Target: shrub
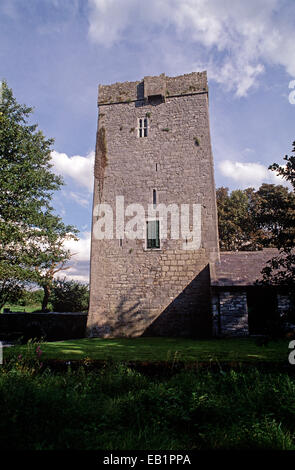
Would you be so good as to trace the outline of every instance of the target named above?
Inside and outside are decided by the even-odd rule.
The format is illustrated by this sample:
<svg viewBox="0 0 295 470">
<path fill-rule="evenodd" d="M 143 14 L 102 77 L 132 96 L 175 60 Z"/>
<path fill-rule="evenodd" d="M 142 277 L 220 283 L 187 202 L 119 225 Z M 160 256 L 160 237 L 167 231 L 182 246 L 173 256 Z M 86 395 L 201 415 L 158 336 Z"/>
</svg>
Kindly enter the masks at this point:
<svg viewBox="0 0 295 470">
<path fill-rule="evenodd" d="M 54 311 L 59 312 L 75 312 L 84 311 L 88 310 L 89 300 L 89 288 L 88 284 L 83 284 L 79 282 L 75 281 L 68 281 L 64 279 L 59 279 L 54 281 L 52 291 L 50 298 L 51 303 Z"/>
</svg>

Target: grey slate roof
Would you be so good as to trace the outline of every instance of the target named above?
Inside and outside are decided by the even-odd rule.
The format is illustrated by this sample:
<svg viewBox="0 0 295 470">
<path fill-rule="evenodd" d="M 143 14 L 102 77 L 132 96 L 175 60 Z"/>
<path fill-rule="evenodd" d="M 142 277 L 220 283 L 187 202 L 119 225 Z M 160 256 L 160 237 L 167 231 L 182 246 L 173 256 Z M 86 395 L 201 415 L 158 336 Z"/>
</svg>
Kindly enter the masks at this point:
<svg viewBox="0 0 295 470">
<path fill-rule="evenodd" d="M 255 251 L 249 252 L 245 251 L 229 252 L 220 252 L 220 260 L 211 270 L 211 286 L 246 286 L 253 285 L 257 279 L 262 279 L 261 271 L 266 265 L 267 261 L 280 253 L 276 248 L 267 248 L 260 251 Z"/>
</svg>

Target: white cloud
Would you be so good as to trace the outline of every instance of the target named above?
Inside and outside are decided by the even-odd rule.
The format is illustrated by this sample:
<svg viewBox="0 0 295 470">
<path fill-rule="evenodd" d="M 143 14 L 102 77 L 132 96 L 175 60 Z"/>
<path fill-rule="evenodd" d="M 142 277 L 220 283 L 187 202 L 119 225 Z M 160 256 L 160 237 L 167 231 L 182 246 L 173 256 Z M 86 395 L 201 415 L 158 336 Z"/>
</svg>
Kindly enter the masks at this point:
<svg viewBox="0 0 295 470">
<path fill-rule="evenodd" d="M 295 2 L 280 0 L 191 0 L 151 0 L 145 3 L 133 0 L 89 0 L 89 35 L 91 40 L 103 46 L 109 47 L 124 39 L 139 45 L 143 43 L 146 51 L 150 43 L 156 44 L 163 64 L 171 58 L 171 51 L 175 52 L 175 62 L 178 62 L 178 53 L 191 64 L 198 60 L 200 66 L 207 69 L 209 77 L 224 85 L 228 89 L 234 89 L 237 96 L 245 96 L 250 88 L 257 84 L 257 79 L 264 71 L 266 65 L 282 65 L 288 74 L 295 77 L 295 56 L 294 52 L 295 34 L 294 22 L 295 14 Z M 154 47 L 149 52 L 155 61 Z M 165 44 L 170 44 L 166 50 Z M 192 59 L 192 53 L 196 59 Z"/>
<path fill-rule="evenodd" d="M 91 232 L 83 232 L 83 236 L 81 237 L 76 241 L 72 239 L 66 240 L 64 243 L 65 248 L 70 250 L 73 254 L 72 260 L 75 261 L 89 261 L 90 259 Z"/>
<path fill-rule="evenodd" d="M 85 263 L 77 263 L 77 265 L 73 266 L 72 266 L 67 270 L 58 274 L 55 278 L 61 277 L 61 278 L 65 277 L 67 280 L 71 280 L 76 281 L 83 283 L 89 283 L 89 264 L 85 265 L 83 264 Z"/>
<path fill-rule="evenodd" d="M 57 174 L 59 174 L 65 177 L 69 177 L 73 179 L 78 185 L 87 188 L 91 193 L 93 189 L 93 184 L 94 178 L 93 174 L 94 160 L 94 151 L 90 152 L 86 157 L 80 156 L 78 155 L 70 157 L 64 153 L 60 153 L 56 151 L 52 151 L 51 154 L 52 163 Z"/>
<path fill-rule="evenodd" d="M 85 207 L 89 206 L 90 200 L 85 198 L 84 196 L 79 194 L 72 191 L 71 190 L 69 194 L 72 199 L 73 199 L 80 205 L 83 207 Z"/>
<path fill-rule="evenodd" d="M 130 14 L 135 5 L 134 6 L 135 0 L 126 0 L 123 2 L 119 2 L 116 0 L 89 0 L 91 15 L 90 13 L 89 35 L 94 41 L 107 46 L 111 45 L 120 39 L 120 37 L 130 20 Z"/>
<path fill-rule="evenodd" d="M 243 189 L 249 187 L 253 187 L 257 189 L 262 183 L 281 184 L 285 186 L 289 186 L 287 182 L 280 176 L 275 173 L 276 172 L 270 170 L 265 166 L 259 163 L 251 162 L 246 163 L 227 160 L 223 160 L 219 165 L 219 169 L 222 175 L 233 180 L 240 185 L 238 186 Z"/>
<path fill-rule="evenodd" d="M 65 248 L 71 250 L 72 256 L 68 263 L 67 262 L 68 269 L 67 269 L 56 274 L 55 278 L 59 277 L 64 278 L 64 277 L 68 280 L 72 280 L 87 283 L 89 282 L 90 251 L 91 239 L 91 232 L 83 232 L 81 237 L 76 241 L 72 239 L 66 240 L 64 243 Z"/>
<path fill-rule="evenodd" d="M 91 199 L 87 197 L 92 194 L 93 188 L 93 176 L 94 152 L 91 152 L 85 157 L 77 155 L 70 157 L 64 153 L 60 153 L 56 151 L 51 152 L 52 163 L 54 166 L 54 171 L 62 176 L 71 178 L 76 184 L 86 189 L 85 194 L 75 191 L 62 191 L 63 198 L 69 198 L 74 199 L 77 203 L 83 207 L 88 207 Z M 91 236 L 91 232 L 82 232 L 77 241 L 71 239 L 65 240 L 64 244 L 65 248 L 71 250 L 72 256 L 67 265 L 70 268 L 58 274 L 56 277 L 66 277 L 66 279 L 84 282 L 89 282 L 89 272 L 90 254 Z"/>
</svg>

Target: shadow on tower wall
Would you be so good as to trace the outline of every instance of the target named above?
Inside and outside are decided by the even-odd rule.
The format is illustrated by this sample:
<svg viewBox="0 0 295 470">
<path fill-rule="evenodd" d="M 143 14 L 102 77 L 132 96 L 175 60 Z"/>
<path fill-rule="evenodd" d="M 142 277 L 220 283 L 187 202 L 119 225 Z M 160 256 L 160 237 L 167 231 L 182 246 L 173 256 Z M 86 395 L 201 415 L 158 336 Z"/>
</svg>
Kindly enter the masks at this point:
<svg viewBox="0 0 295 470">
<path fill-rule="evenodd" d="M 101 325 L 93 325 L 92 328 L 91 336 L 116 337 L 154 336 L 173 337 L 207 338 L 212 336 L 212 319 L 211 308 L 210 277 L 209 264 L 171 301 L 171 302 L 157 317 L 155 313 L 155 308 L 144 307 L 139 299 L 134 299 L 134 293 L 131 289 L 128 294 L 121 298 L 110 320 Z"/>
<path fill-rule="evenodd" d="M 210 290 L 210 276 L 209 265 L 207 265 L 179 294 L 144 331 L 143 336 L 176 336 L 202 338 L 211 337 L 212 333 L 211 299 Z"/>
</svg>

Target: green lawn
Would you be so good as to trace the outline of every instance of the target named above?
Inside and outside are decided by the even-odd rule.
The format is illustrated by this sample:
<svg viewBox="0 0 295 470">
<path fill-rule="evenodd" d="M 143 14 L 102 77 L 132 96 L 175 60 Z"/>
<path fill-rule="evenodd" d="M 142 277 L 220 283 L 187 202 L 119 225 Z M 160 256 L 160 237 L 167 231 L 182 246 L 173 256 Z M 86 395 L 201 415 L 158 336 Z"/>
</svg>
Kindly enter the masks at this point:
<svg viewBox="0 0 295 470">
<path fill-rule="evenodd" d="M 161 361 L 206 362 L 210 361 L 241 362 L 288 362 L 289 351 L 288 346 L 289 340 L 270 341 L 266 346 L 258 346 L 253 338 L 198 340 L 175 338 L 136 338 L 104 339 L 94 338 L 92 339 L 84 339 L 45 343 L 41 345 L 42 353 L 42 360 L 54 359 L 63 360 L 81 360 L 87 358 L 93 360 L 109 360 L 121 362 L 138 361 L 156 362 Z M 13 347 L 4 349 L 4 359 L 16 354 L 21 354 L 27 347 L 18 345 Z"/>
<path fill-rule="evenodd" d="M 5 308 L 9 308 L 11 312 L 25 312 L 30 313 L 36 310 L 40 310 L 41 308 L 41 303 L 37 303 L 39 304 L 32 304 L 24 306 L 13 304 L 6 304 L 0 311 L 2 314 Z"/>
<path fill-rule="evenodd" d="M 284 372 L 284 365 L 288 364 L 289 340 L 272 341 L 267 346 L 258 346 L 253 338 L 213 340 L 197 340 L 173 338 L 101 339 L 97 338 L 18 346 L 4 348 L 4 363 L 0 370 L 0 450 L 92 450 L 96 449 L 113 450 L 231 450 L 295 450 L 295 375 Z M 51 368 L 49 360 L 71 361 L 71 366 Z M 86 367 L 91 360 L 102 360 L 103 367 Z M 173 361 L 184 361 L 187 367 L 174 368 Z M 206 368 L 210 362 L 221 367 Z M 84 360 L 73 368 L 74 360 Z M 204 363 L 206 367 L 195 367 L 196 363 Z M 147 374 L 152 363 L 151 371 L 160 373 Z M 166 374 L 165 369 L 174 372 Z"/>
</svg>

